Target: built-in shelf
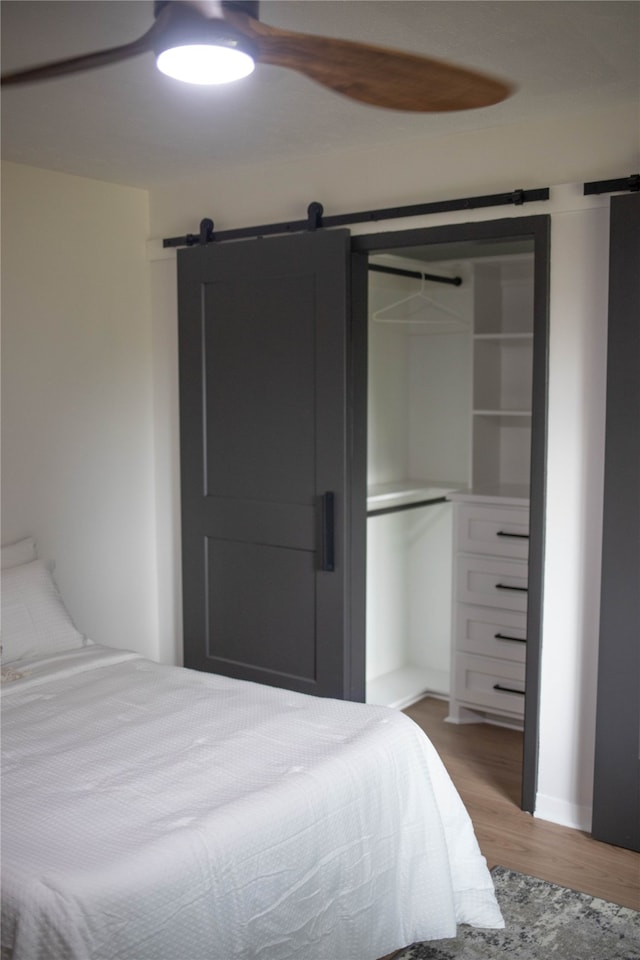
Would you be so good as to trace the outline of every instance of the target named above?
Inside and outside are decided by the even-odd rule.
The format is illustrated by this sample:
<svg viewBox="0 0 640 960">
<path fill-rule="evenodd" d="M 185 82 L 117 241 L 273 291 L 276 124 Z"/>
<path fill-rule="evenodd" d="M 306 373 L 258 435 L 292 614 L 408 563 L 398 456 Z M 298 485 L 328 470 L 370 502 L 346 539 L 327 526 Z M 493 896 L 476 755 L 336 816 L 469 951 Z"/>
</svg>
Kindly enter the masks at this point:
<svg viewBox="0 0 640 960">
<path fill-rule="evenodd" d="M 531 410 L 509 409 L 477 409 L 473 411 L 473 416 L 498 417 L 512 417 L 531 418 Z"/>
<path fill-rule="evenodd" d="M 531 334 L 532 330 L 531 318 L 533 314 L 533 254 L 501 257 L 477 262 L 474 271 L 474 332 L 476 336 L 497 334 L 503 335 Z"/>
<path fill-rule="evenodd" d="M 489 341 L 502 342 L 506 341 L 519 342 L 525 344 L 533 341 L 533 332 L 495 332 L 493 333 L 474 333 L 473 337 L 474 341 Z"/>
<path fill-rule="evenodd" d="M 533 351 L 533 255 L 498 258 L 491 262 L 477 262 L 474 272 L 473 397 L 472 408 L 472 486 L 499 487 L 505 484 L 524 484 L 528 482 L 530 466 Z"/>
<path fill-rule="evenodd" d="M 398 481 L 368 486 L 367 503 L 367 509 L 369 513 L 395 510 L 404 506 L 409 507 L 423 503 L 427 506 L 431 501 L 437 502 L 460 489 L 462 485 L 451 482 L 433 481 L 427 479 L 409 480 Z"/>
<path fill-rule="evenodd" d="M 460 490 L 450 495 L 449 499 L 454 502 L 459 501 L 465 502 L 493 504 L 497 500 L 503 501 L 508 505 L 529 507 L 530 489 L 528 484 L 506 483 L 494 483 L 496 484 L 475 485 L 465 490 Z"/>
<path fill-rule="evenodd" d="M 416 702 L 428 694 L 438 696 L 447 697 L 449 692 L 449 672 L 414 666 L 407 666 L 368 681 L 366 689 L 366 703 L 371 704 L 377 704 L 402 709 Z"/>
</svg>

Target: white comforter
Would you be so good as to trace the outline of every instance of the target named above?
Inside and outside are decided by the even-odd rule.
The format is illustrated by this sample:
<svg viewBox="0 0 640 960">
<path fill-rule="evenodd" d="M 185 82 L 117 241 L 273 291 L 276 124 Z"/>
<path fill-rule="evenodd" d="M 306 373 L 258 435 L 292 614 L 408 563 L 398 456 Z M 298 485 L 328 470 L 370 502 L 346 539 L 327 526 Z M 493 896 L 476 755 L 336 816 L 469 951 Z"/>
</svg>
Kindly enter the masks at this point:
<svg viewBox="0 0 640 960">
<path fill-rule="evenodd" d="M 431 744 L 413 721 L 391 709 L 321 699 L 150 662 L 133 654 L 96 645 L 20 666 L 30 674 L 3 687 L 3 938 L 3 955 L 21 960 L 372 960 L 413 941 L 454 935 L 457 922 L 493 927 L 503 926 L 490 878 L 463 805 Z"/>
</svg>

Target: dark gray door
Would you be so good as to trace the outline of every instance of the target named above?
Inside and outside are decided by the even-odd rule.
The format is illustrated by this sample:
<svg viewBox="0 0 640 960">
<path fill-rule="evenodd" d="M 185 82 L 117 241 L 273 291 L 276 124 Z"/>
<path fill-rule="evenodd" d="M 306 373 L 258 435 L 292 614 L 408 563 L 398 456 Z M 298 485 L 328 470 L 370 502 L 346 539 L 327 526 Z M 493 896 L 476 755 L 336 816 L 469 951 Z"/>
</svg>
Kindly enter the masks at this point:
<svg viewBox="0 0 640 960">
<path fill-rule="evenodd" d="M 607 398 L 601 607 L 593 819 L 593 835 L 596 839 L 640 851 L 640 194 L 611 198 L 609 316 L 607 370 Z"/>
<path fill-rule="evenodd" d="M 354 479 L 365 473 L 354 461 L 350 395 L 352 258 L 347 230 L 194 247 L 178 252 L 184 654 L 186 666 L 324 696 L 362 698 L 364 690 L 364 590 L 353 590 L 351 573 L 362 559 L 365 517 L 351 511 Z M 353 529 L 362 529 L 354 547 Z"/>
</svg>

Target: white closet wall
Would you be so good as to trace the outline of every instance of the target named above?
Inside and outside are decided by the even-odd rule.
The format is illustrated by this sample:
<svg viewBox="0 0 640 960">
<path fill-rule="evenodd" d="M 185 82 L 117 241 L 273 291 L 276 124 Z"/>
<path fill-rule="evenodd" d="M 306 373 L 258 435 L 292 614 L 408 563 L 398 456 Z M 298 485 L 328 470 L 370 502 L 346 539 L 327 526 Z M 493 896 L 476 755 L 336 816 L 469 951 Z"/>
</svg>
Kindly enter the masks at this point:
<svg viewBox="0 0 640 960">
<path fill-rule="evenodd" d="M 407 348 L 407 332 L 401 325 L 389 324 L 374 324 L 370 322 L 369 329 L 368 414 L 368 486 L 398 482 L 408 476 L 409 427 L 408 411 L 409 352 Z M 370 274 L 370 296 L 374 304 L 376 300 L 371 296 L 376 291 L 378 274 Z"/>
<path fill-rule="evenodd" d="M 470 331 L 442 333 L 409 330 L 406 335 L 406 345 L 409 355 L 409 374 L 407 394 L 409 426 L 408 439 L 408 475 L 412 477 L 424 477 L 448 483 L 452 481 L 461 484 L 469 483 L 471 431 L 469 416 L 471 367 Z M 461 303 L 469 313 L 467 290 L 459 293 Z"/>
</svg>

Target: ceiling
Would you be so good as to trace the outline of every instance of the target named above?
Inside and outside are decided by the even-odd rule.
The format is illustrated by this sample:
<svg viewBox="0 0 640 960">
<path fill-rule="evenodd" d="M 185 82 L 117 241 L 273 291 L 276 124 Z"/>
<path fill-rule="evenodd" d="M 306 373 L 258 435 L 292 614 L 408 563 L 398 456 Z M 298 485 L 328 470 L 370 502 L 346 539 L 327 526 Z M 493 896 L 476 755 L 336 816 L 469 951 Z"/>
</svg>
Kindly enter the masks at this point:
<svg viewBox="0 0 640 960">
<path fill-rule="evenodd" d="M 210 169 L 375 146 L 399 139 L 418 138 L 610 107 L 632 99 L 640 104 L 640 2 L 609 0 L 307 0 L 261 0 L 261 19 L 278 27 L 358 40 L 420 53 L 491 73 L 515 82 L 518 91 L 505 103 L 479 110 L 433 115 L 381 110 L 346 99 L 293 72 L 261 64 L 250 78 L 225 87 L 201 88 L 180 84 L 158 73 L 151 54 L 83 74 L 2 92 L 2 155 L 5 159 L 108 181 L 143 186 L 189 177 Z M 153 0 L 1 0 L 2 71 L 126 43 L 144 33 L 153 20 Z"/>
</svg>

